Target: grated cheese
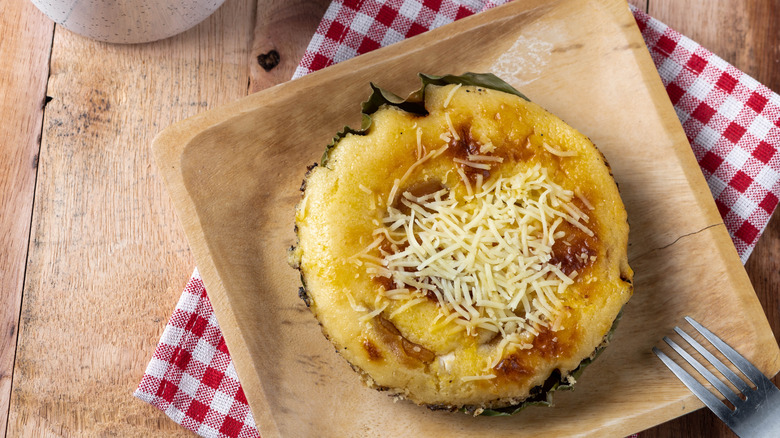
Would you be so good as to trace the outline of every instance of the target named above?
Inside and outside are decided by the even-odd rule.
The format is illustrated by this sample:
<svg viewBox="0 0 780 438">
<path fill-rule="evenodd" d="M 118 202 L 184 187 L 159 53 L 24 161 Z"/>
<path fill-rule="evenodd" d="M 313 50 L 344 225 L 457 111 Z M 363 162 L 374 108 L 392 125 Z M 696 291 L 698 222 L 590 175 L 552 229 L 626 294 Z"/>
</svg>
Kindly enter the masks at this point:
<svg viewBox="0 0 780 438">
<path fill-rule="evenodd" d="M 454 158 L 453 161 L 457 163 L 461 164 L 478 169 L 486 170 L 490 170 L 491 168 L 490 164 L 472 162 L 472 161 L 460 159 L 461 158 Z"/>
<path fill-rule="evenodd" d="M 387 308 L 388 304 L 386 303 L 381 307 L 377 308 L 371 312 L 361 316 L 359 319 L 360 322 L 364 322 L 369 320 L 372 319 L 380 314 Z"/>
<path fill-rule="evenodd" d="M 543 147 L 549 152 L 554 155 L 555 155 L 563 157 L 569 157 L 576 156 L 579 154 L 575 151 L 563 151 L 559 149 L 555 148 L 551 146 L 545 142 L 543 142 Z"/>
<path fill-rule="evenodd" d="M 460 88 L 462 84 L 457 84 L 448 94 L 443 104 L 443 108 L 447 108 L 450 102 L 456 91 Z"/>
<path fill-rule="evenodd" d="M 461 167 L 460 166 L 457 170 L 457 171 L 461 178 L 466 188 L 468 196 L 472 196 L 473 194 L 473 190 L 470 182 L 467 176 Z"/>
<path fill-rule="evenodd" d="M 488 141 L 480 146 L 479 152 L 482 154 L 493 152 L 496 149 L 492 142 Z"/>
<path fill-rule="evenodd" d="M 595 208 L 589 200 L 583 195 L 581 193 L 579 190 L 575 190 L 575 194 L 580 201 L 585 205 L 585 207 L 592 211 Z"/>
<path fill-rule="evenodd" d="M 486 374 L 488 375 L 469 376 L 465 376 L 461 377 L 461 380 L 465 382 L 480 380 L 489 380 L 494 378 L 497 376 L 494 374 Z"/>
<path fill-rule="evenodd" d="M 425 298 L 418 298 L 408 301 L 390 314 L 389 317 L 392 318 L 406 310 L 416 305 L 421 303 L 427 299 Z"/>
<path fill-rule="evenodd" d="M 486 155 L 476 154 L 478 155 L 469 154 L 468 156 L 468 160 L 471 161 L 478 161 L 499 162 L 503 162 L 503 157 Z"/>
<path fill-rule="evenodd" d="M 425 301 L 428 291 L 435 297 L 441 311 L 429 330 L 433 331 L 448 327 L 450 332 L 464 331 L 470 335 L 478 335 L 478 329 L 501 334 L 496 363 L 507 348 L 529 348 L 528 339 L 521 334 L 537 335 L 542 327 L 558 329 L 563 303 L 561 298 L 577 273 L 573 271 L 568 277 L 559 267 L 550 263 L 553 245 L 566 234 L 558 228 L 564 221 L 592 235 L 587 226 L 588 216 L 571 204 L 575 193 L 555 184 L 540 164 L 508 177 L 496 176 L 473 187 L 460 166 L 458 170 L 468 195 L 459 200 L 453 191 L 445 189 L 419 197 L 403 191 L 400 200 L 409 209 L 407 214 L 391 205 L 406 176 L 394 184 L 383 225 L 374 231 L 375 240 L 358 255 L 368 265 L 366 270 L 370 275 L 390 277 L 398 288 L 385 292 L 385 297 L 399 303 L 391 317 Z M 447 145 L 424 156 L 411 167 L 417 167 L 422 161 L 441 154 Z M 377 315 L 388 306 L 377 302 L 375 311 L 360 317 L 366 319 Z M 379 256 L 370 256 L 371 251 L 379 251 Z M 385 241 L 391 247 L 379 246 Z"/>
<path fill-rule="evenodd" d="M 422 158 L 423 154 L 422 139 L 422 133 L 423 133 L 421 128 L 417 127 L 416 129 L 417 149 L 417 158 L 418 160 Z"/>
<path fill-rule="evenodd" d="M 455 130 L 454 126 L 448 113 L 445 112 L 444 114 L 446 122 L 447 122 L 448 128 L 451 135 L 456 141 L 461 139 L 460 138 L 460 137 Z"/>
</svg>

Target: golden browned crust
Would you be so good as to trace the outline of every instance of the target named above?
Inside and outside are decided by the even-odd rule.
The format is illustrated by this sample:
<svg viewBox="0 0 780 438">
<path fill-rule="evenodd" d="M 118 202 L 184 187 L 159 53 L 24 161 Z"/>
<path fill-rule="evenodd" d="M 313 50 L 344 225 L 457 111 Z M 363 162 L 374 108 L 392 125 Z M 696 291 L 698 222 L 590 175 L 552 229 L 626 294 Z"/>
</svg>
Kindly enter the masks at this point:
<svg viewBox="0 0 780 438">
<path fill-rule="evenodd" d="M 422 118 L 387 106 L 374 114 L 374 123 L 366 136 L 348 135 L 332 151 L 327 166 L 310 168 L 301 187 L 304 194 L 296 215 L 297 246 L 291 252 L 292 264 L 300 270 L 304 286 L 299 293 L 317 318 L 324 333 L 369 386 L 435 409 L 475 411 L 514 405 L 528 398 L 557 372 L 563 380 L 603 345 L 615 318 L 632 293 L 632 272 L 626 259 L 628 228 L 625 211 L 605 158 L 587 138 L 537 106 L 505 93 L 465 86 L 452 92 L 452 87 L 429 87 L 425 100 L 430 114 Z M 401 304 L 395 303 L 368 319 L 366 315 L 379 310 L 375 297 L 395 287 L 387 277 L 368 274 L 363 266 L 349 262 L 369 244 L 384 212 L 381 200 L 419 159 L 421 142 L 428 152 L 441 144 L 440 134 L 455 130 L 459 139 L 449 138 L 446 150 L 407 179 L 402 189 L 418 196 L 441 189 L 464 190 L 454 173 L 459 167 L 471 184 L 513 171 L 515 163 L 535 163 L 550 171 L 554 182 L 578 193 L 571 203 L 590 214 L 588 225 L 592 236 L 564 221 L 560 229 L 565 236 L 553 244 L 551 261 L 566 275 L 577 274 L 562 300 L 559 327 L 540 326 L 537 334 L 528 340 L 532 347 L 508 351 L 491 367 L 487 358 L 495 355 L 499 337 L 478 339 L 472 335 L 432 333 L 430 328 L 440 305 L 432 295 L 408 310 L 397 312 Z M 487 141 L 497 146 L 491 154 L 504 160 L 487 171 L 458 164 L 465 158 L 475 155 Z M 577 157 L 559 156 L 544 149 L 548 141 L 557 150 L 577 152 Z M 487 380 L 463 380 L 483 372 L 495 375 Z M 417 128 L 424 129 L 420 143 L 414 138 Z M 444 112 L 452 119 L 444 124 Z"/>
</svg>

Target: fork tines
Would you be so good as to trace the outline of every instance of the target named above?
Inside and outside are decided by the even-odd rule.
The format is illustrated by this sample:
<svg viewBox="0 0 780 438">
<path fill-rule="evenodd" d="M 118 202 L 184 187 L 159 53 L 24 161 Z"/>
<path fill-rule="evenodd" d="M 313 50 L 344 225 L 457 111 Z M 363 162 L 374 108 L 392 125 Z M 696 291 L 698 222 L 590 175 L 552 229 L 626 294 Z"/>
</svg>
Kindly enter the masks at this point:
<svg viewBox="0 0 780 438">
<path fill-rule="evenodd" d="M 687 333 L 678 327 L 673 328 L 677 333 L 721 373 L 742 395 L 737 394 L 723 381 L 717 377 L 696 359 L 676 343 L 667 337 L 662 339 L 710 383 L 735 409 L 730 408 L 686 371 L 658 348 L 653 347 L 653 351 L 678 378 L 722 420 L 740 436 L 780 436 L 780 390 L 753 365 L 717 336 L 690 317 L 684 317 L 692 326 L 743 373 L 754 386 L 750 385 Z"/>
</svg>

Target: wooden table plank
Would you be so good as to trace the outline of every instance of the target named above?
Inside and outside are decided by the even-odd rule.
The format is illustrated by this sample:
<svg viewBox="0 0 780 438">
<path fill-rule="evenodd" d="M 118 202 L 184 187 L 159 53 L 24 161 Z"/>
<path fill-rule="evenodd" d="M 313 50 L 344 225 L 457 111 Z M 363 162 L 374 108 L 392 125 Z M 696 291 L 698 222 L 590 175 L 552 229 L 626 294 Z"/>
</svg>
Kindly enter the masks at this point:
<svg viewBox="0 0 780 438">
<path fill-rule="evenodd" d="M 192 436 L 158 410 L 132 396 L 185 283 L 195 264 L 167 193 L 153 163 L 150 145 L 153 136 L 168 125 L 209 108 L 236 100 L 247 93 L 248 61 L 256 4 L 254 0 L 231 0 L 201 25 L 177 37 L 151 44 L 132 46 L 110 45 L 89 40 L 57 27 L 54 38 L 48 95 L 52 97 L 45 112 L 32 231 L 7 436 L 97 436 L 101 435 L 148 436 L 154 433 L 181 436 Z"/>
<path fill-rule="evenodd" d="M 715 2 L 707 0 L 648 0 L 649 14 L 697 42 L 776 92 L 780 89 L 780 0 L 765 0 L 745 2 L 738 0 L 726 0 Z M 780 332 L 780 234 L 780 220 L 775 213 L 746 265 L 747 271 L 777 339 Z M 735 436 L 716 416 L 705 408 L 689 415 L 641 433 L 642 438 L 682 436 L 731 437 Z M 774 377 L 774 383 L 780 383 L 780 377 Z"/>
<path fill-rule="evenodd" d="M 213 17 L 187 33 L 162 42 L 137 46 L 113 46 L 90 41 L 58 28 L 55 36 L 48 93 L 53 98 L 42 117 L 53 26 L 25 0 L 8 0 L 0 17 L 0 59 L 13 61 L 0 67 L 0 113 L 3 117 L 0 169 L 0 336 L 0 430 L 4 429 L 9 390 L 11 394 L 8 435 L 99 435 L 146 436 L 154 434 L 190 435 L 159 411 L 131 397 L 194 263 L 165 189 L 157 174 L 148 149 L 152 136 L 175 121 L 288 79 L 330 0 L 238 0 L 227 2 Z M 709 2 L 704 0 L 629 0 L 634 4 L 704 45 L 775 90 L 780 90 L 778 0 Z M 775 216 L 746 266 L 776 334 L 780 323 L 777 286 L 780 282 L 780 221 Z M 715 417 L 704 410 L 645 432 L 642 436 L 732 436 Z M 10 375 L 26 258 L 27 268 L 15 371 L 11 390 Z M 257 59 L 275 49 L 280 55 L 280 64 L 266 72 Z M 40 155 L 31 239 L 27 258 L 36 157 L 40 146 Z M 37 143 L 42 122 L 44 132 L 41 146 Z"/>
<path fill-rule="evenodd" d="M 27 253 L 36 174 L 50 51 L 54 25 L 28 1 L 24 0 L 7 0 L 3 5 L 0 23 L 3 34 L 0 44 L 0 130 L 0 219 L 0 433 L 5 431 L 11 391 L 12 373 L 17 339 L 19 315 L 22 299 L 24 272 Z"/>
<path fill-rule="evenodd" d="M 249 92 L 253 93 L 277 84 L 290 80 L 331 0 L 273 0 L 271 1 L 259 1 L 262 6 L 258 7 L 250 63 L 250 79 Z"/>
</svg>

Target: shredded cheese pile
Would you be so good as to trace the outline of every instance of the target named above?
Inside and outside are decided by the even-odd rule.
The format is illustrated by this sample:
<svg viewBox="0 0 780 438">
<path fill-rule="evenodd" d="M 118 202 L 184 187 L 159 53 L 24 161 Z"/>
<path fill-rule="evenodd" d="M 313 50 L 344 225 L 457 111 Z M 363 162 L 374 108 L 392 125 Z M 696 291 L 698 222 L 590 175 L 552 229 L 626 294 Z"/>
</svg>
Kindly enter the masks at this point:
<svg viewBox="0 0 780 438">
<path fill-rule="evenodd" d="M 554 242 L 565 235 L 559 228 L 564 220 L 589 236 L 594 234 L 586 227 L 589 217 L 572 203 L 575 193 L 554 183 L 544 168 L 538 165 L 508 177 L 495 177 L 478 186 L 461 200 L 457 199 L 454 192 L 445 188 L 418 198 L 407 191 L 399 196 L 404 209 L 388 206 L 384 220 L 374 232 L 375 240 L 362 253 L 360 258 L 370 276 L 390 278 L 395 287 L 384 291 L 384 299 L 406 301 L 394 314 L 435 297 L 441 310 L 433 325 L 442 327 L 454 321 L 458 330 L 465 330 L 470 335 L 502 335 L 499 351 L 510 344 L 531 349 L 530 342 L 542 326 L 556 330 L 562 306 L 561 297 L 578 272 L 564 274 L 559 265 L 550 264 Z"/>
</svg>

